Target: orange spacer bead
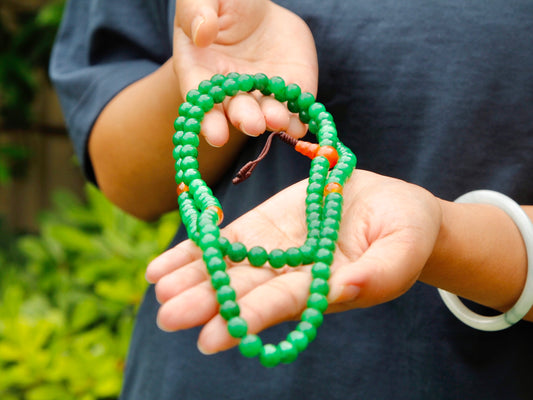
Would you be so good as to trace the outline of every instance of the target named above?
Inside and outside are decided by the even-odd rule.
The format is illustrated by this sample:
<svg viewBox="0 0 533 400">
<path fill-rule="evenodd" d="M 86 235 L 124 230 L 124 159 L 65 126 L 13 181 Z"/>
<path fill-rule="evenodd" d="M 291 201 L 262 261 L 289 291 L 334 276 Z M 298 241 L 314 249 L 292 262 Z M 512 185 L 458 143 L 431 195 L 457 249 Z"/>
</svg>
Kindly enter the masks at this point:
<svg viewBox="0 0 533 400">
<path fill-rule="evenodd" d="M 343 192 L 343 186 L 336 182 L 331 182 L 326 185 L 324 189 L 324 196 L 326 196 L 331 193 L 338 193 L 342 194 Z"/>
<path fill-rule="evenodd" d="M 333 168 L 336 164 L 339 158 L 337 150 L 334 147 L 330 146 L 321 146 L 318 150 L 316 154 L 316 156 L 323 156 L 328 159 L 328 160 L 330 164 L 330 168 Z"/>
<path fill-rule="evenodd" d="M 304 155 L 312 159 L 315 157 L 320 147 L 318 144 L 300 140 L 298 140 L 295 146 L 295 150 Z"/>
<path fill-rule="evenodd" d="M 222 210 L 220 207 L 212 205 L 207 207 L 206 210 L 211 210 L 209 209 L 215 210 L 218 216 L 218 220 L 216 224 L 219 225 L 221 224 L 224 218 L 224 215 Z"/>
<path fill-rule="evenodd" d="M 179 196 L 183 193 L 189 191 L 189 187 L 184 183 L 183 182 L 179 184 L 177 188 L 177 195 Z"/>
</svg>

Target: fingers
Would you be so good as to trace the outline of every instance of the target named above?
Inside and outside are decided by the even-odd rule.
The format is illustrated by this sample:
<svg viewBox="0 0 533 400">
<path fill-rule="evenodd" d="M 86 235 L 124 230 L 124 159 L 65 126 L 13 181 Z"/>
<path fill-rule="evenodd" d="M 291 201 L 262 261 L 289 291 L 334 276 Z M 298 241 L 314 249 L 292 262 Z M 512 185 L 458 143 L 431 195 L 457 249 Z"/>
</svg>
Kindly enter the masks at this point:
<svg viewBox="0 0 533 400">
<path fill-rule="evenodd" d="M 198 47 L 206 47 L 215 41 L 219 30 L 218 23 L 218 0 L 176 0 L 176 10 L 175 25 L 180 27 L 193 42 Z"/>
<path fill-rule="evenodd" d="M 187 240 L 172 248 L 163 253 L 152 261 L 150 263 L 147 268 L 145 276 L 148 282 L 152 283 L 156 283 L 164 276 L 181 267 L 201 258 L 202 256 L 201 250 L 191 241 Z"/>
<path fill-rule="evenodd" d="M 204 280 L 173 297 L 166 300 L 161 306 L 158 313 L 158 324 L 162 330 L 171 331 L 185 329 L 204 324 L 217 315 L 219 309 L 219 305 L 216 299 L 216 295 L 209 280 Z M 232 287 L 239 297 L 246 294 L 255 287 L 261 285 L 270 279 L 276 274 L 268 268 L 259 268 L 250 273 L 250 266 L 237 266 L 228 271 L 230 276 Z"/>
<path fill-rule="evenodd" d="M 248 322 L 248 332 L 257 333 L 269 327 L 282 322 L 298 318 L 305 307 L 311 279 L 309 271 L 293 271 L 293 272 L 277 276 L 256 287 L 247 294 L 238 299 L 241 311 L 240 316 Z M 210 354 L 229 349 L 238 344 L 238 340 L 230 336 L 227 330 L 226 321 L 219 315 L 215 315 L 204 327 L 199 335 L 198 346 L 201 352 L 205 354 Z"/>
</svg>

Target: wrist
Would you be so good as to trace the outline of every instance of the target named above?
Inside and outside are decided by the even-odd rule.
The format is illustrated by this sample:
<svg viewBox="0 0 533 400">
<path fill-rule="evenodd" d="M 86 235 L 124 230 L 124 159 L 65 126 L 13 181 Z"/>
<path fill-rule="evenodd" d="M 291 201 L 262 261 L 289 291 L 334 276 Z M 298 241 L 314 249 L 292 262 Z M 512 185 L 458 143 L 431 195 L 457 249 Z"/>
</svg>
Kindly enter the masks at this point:
<svg viewBox="0 0 533 400">
<path fill-rule="evenodd" d="M 420 276 L 421 281 L 490 307 L 503 311 L 511 307 L 519 297 L 525 282 L 527 265 L 525 248 L 519 231 L 508 215 L 497 207 L 483 204 L 462 204 L 439 200 L 442 211 L 442 221 L 434 248 Z"/>
</svg>

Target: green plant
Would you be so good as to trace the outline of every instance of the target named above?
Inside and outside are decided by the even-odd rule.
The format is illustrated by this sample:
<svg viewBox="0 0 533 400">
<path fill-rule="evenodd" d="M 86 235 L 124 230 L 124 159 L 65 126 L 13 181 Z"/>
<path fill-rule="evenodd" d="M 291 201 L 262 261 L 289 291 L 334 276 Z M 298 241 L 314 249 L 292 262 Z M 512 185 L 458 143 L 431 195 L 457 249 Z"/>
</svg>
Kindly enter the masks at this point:
<svg viewBox="0 0 533 400">
<path fill-rule="evenodd" d="M 177 214 L 170 214 L 153 224 L 144 223 L 129 216 L 110 204 L 97 189 L 88 185 L 86 190 L 87 204 L 83 204 L 68 192 L 56 192 L 53 197 L 54 210 L 43 215 L 38 236 L 25 235 L 16 240 L 16 246 L 23 263 L 15 263 L 13 257 L 0 254 L 0 355 L 0 399 L 5 400 L 64 400 L 72 399 L 93 400 L 116 399 L 119 393 L 127 349 L 135 314 L 145 289 L 144 269 L 148 261 L 163 250 L 173 235 L 179 221 Z"/>
</svg>

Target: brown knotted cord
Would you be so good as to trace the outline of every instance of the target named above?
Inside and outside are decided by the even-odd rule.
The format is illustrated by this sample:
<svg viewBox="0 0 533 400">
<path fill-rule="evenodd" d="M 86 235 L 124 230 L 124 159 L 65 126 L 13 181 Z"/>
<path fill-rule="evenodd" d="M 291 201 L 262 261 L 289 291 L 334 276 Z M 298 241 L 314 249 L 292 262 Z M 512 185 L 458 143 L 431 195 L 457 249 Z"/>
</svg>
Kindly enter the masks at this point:
<svg viewBox="0 0 533 400">
<path fill-rule="evenodd" d="M 298 141 L 298 140 L 292 137 L 285 132 L 281 131 L 277 131 L 270 134 L 261 152 L 258 157 L 254 160 L 247 163 L 240 169 L 232 181 L 234 185 L 242 182 L 251 176 L 252 172 L 260 161 L 264 159 L 270 149 L 273 137 L 277 136 L 285 143 L 293 147 L 295 147 Z"/>
</svg>

